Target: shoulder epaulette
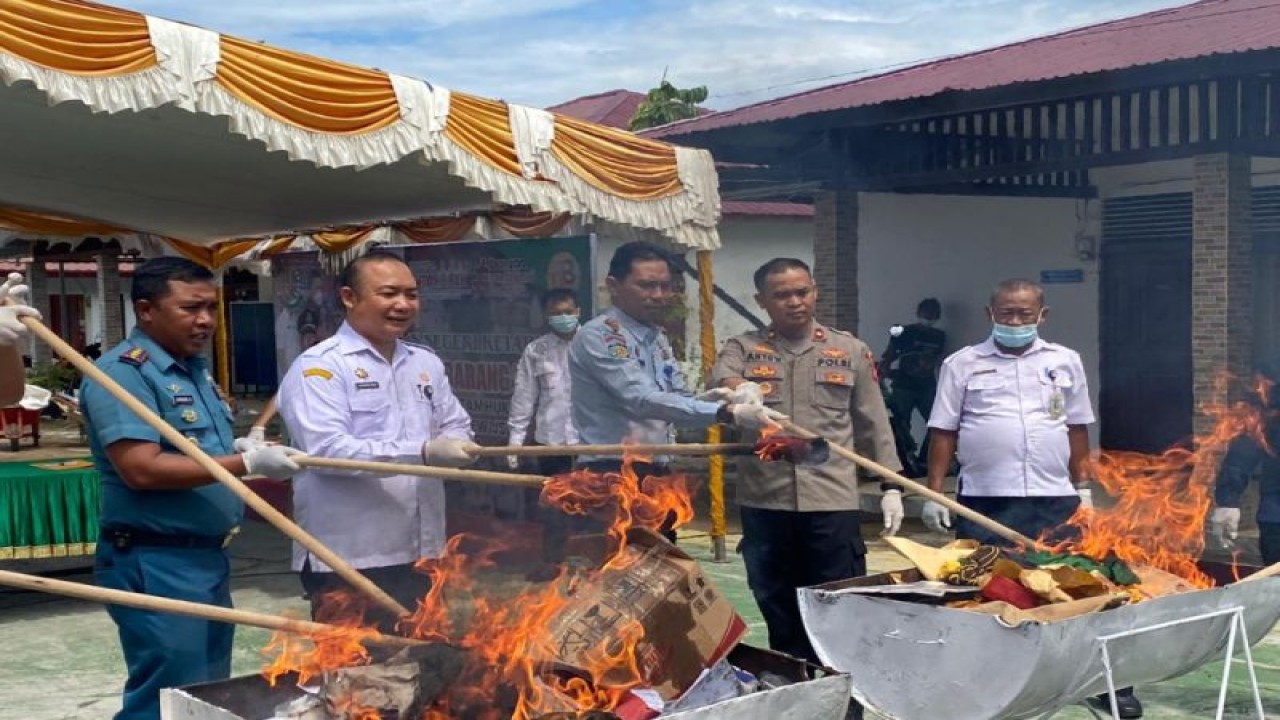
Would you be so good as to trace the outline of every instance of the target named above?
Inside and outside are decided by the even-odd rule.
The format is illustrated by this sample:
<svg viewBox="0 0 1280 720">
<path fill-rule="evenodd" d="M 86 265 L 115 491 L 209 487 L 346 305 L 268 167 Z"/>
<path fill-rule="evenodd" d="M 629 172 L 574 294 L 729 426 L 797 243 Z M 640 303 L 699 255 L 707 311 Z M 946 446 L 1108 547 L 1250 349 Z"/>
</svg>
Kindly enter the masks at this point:
<svg viewBox="0 0 1280 720">
<path fill-rule="evenodd" d="M 121 354 L 118 359 L 122 362 L 133 365 L 136 367 L 140 367 L 148 361 L 149 357 L 148 352 L 139 347 L 133 347 Z"/>
</svg>

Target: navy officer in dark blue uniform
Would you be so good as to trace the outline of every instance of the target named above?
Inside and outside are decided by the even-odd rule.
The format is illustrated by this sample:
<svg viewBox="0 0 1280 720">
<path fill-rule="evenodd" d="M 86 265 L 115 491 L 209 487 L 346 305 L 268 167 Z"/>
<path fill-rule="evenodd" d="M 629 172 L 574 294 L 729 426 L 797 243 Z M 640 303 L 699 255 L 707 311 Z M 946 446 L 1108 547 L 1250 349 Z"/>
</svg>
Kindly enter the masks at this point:
<svg viewBox="0 0 1280 720">
<path fill-rule="evenodd" d="M 228 543 L 243 517 L 243 503 L 196 462 L 175 450 L 161 435 L 93 380 L 85 379 L 80 400 L 86 418 L 91 452 L 102 482 L 103 498 L 94 577 L 100 586 L 230 608 Z M 105 373 L 234 474 L 287 478 L 301 468 L 290 458 L 299 452 L 283 446 L 257 446 L 240 455 L 233 450 L 232 412 L 213 381 L 203 353 L 213 335 L 217 318 L 216 285 L 209 270 L 182 258 L 165 257 L 149 260 L 135 269 L 131 297 L 138 324 L 125 341 L 110 350 L 96 363 Z M 117 626 L 129 674 L 117 720 L 159 720 L 159 689 L 229 677 L 233 626 L 188 617 L 109 605 L 108 612 Z"/>
</svg>

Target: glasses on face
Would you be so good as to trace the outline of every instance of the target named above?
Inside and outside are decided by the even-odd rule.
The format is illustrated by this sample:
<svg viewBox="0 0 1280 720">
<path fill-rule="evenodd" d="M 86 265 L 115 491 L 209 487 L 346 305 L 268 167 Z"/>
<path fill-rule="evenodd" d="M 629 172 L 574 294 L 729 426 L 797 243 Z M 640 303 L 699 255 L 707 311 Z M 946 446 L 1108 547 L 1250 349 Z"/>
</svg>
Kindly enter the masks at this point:
<svg viewBox="0 0 1280 720">
<path fill-rule="evenodd" d="M 1030 324 L 1038 322 L 1043 308 L 993 308 L 992 313 L 993 318 L 997 323 L 1006 324 L 1011 324 L 1015 323 L 1024 324 Z"/>
</svg>

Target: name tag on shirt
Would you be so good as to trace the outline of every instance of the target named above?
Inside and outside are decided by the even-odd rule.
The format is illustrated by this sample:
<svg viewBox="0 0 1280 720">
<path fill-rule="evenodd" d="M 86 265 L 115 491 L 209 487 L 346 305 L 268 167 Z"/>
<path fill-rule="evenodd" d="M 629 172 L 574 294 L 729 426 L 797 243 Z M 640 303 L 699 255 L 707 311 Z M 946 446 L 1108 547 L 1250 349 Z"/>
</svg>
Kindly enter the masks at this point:
<svg viewBox="0 0 1280 720">
<path fill-rule="evenodd" d="M 362 382 L 358 382 L 354 385 L 357 390 L 363 390 L 378 389 L 381 384 L 377 381 L 366 381 Z"/>
<path fill-rule="evenodd" d="M 194 397 L 191 395 L 174 395 L 172 400 L 175 406 L 192 405 L 194 404 Z"/>
</svg>

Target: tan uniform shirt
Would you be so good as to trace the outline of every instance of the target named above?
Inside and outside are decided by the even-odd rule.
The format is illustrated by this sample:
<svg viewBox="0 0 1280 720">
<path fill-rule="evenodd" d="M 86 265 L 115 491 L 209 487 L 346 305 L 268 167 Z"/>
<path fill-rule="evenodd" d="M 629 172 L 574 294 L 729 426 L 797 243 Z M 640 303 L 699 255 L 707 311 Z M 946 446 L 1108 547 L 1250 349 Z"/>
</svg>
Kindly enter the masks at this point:
<svg viewBox="0 0 1280 720">
<path fill-rule="evenodd" d="M 761 384 L 767 406 L 790 416 L 794 423 L 897 471 L 899 466 L 884 400 L 876 375 L 874 358 L 865 343 L 846 332 L 815 325 L 813 337 L 799 342 L 786 340 L 770 329 L 736 336 L 726 342 L 712 371 L 712 385 L 720 385 L 728 378 L 744 378 Z M 753 457 L 739 459 L 739 504 L 755 508 L 794 511 L 826 511 L 859 509 L 855 464 L 833 454 L 828 462 L 814 466 L 798 466 L 783 462 L 763 463 Z"/>
</svg>

